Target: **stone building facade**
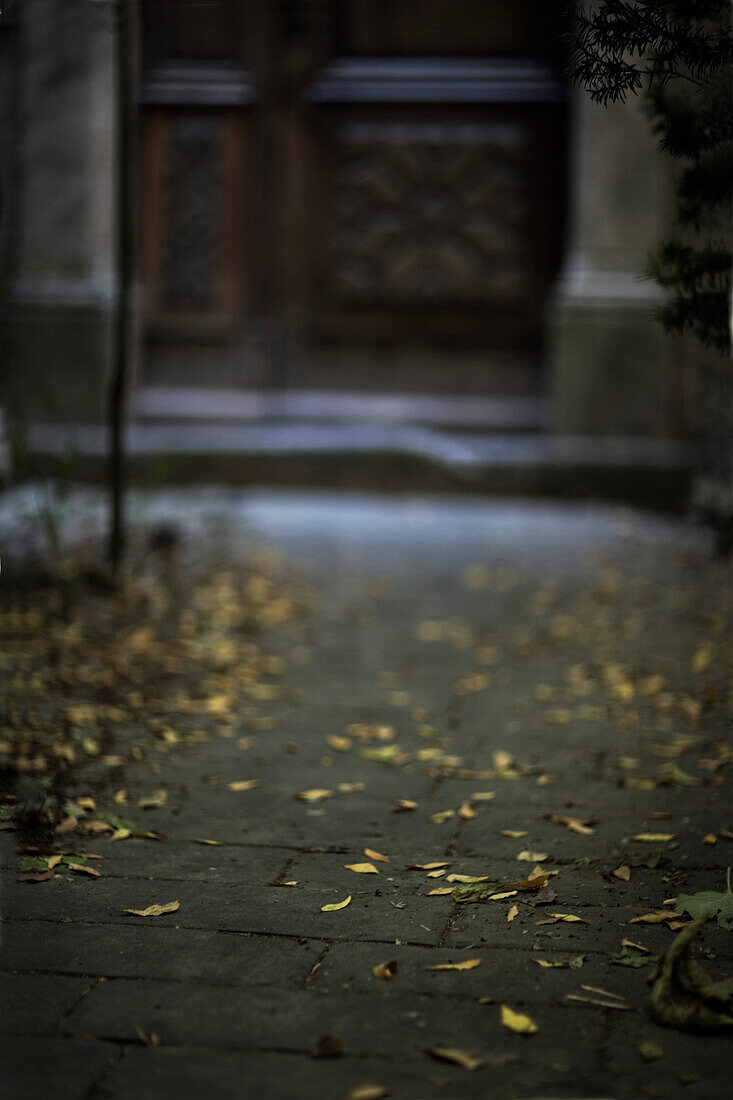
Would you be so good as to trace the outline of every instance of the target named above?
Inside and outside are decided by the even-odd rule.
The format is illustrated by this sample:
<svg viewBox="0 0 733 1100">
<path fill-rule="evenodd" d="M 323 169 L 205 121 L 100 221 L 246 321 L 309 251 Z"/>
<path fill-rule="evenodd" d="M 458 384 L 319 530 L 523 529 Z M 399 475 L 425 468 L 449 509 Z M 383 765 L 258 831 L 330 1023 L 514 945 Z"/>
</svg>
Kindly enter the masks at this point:
<svg viewBox="0 0 733 1100">
<path fill-rule="evenodd" d="M 556 5 L 482 0 L 424 3 L 420 22 L 410 17 L 410 4 L 363 0 L 212 4 L 213 21 L 194 23 L 201 5 L 134 3 L 138 121 L 135 179 L 138 253 L 129 411 L 137 447 L 186 451 L 187 432 L 159 435 L 171 424 L 229 428 L 228 447 L 238 447 L 232 425 L 257 423 L 275 407 L 287 422 L 416 423 L 542 441 L 543 454 L 608 455 L 684 470 L 690 430 L 689 349 L 664 335 L 651 316 L 657 288 L 638 277 L 646 256 L 671 224 L 671 178 L 638 102 L 601 109 L 563 81 Z M 4 0 L 0 32 L 2 75 L 2 402 L 7 420 L 32 453 L 100 451 L 115 310 L 115 5 L 107 0 Z"/>
</svg>

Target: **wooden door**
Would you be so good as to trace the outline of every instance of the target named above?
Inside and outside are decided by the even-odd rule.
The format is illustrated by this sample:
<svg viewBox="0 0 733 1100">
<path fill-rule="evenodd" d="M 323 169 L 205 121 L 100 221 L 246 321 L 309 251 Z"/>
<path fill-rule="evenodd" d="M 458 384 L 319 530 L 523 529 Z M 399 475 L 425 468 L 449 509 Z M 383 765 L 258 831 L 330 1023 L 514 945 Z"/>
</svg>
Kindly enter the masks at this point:
<svg viewBox="0 0 733 1100">
<path fill-rule="evenodd" d="M 544 303 L 558 267 L 562 235 L 563 91 L 560 79 L 554 3 L 544 0 L 223 0 L 152 0 L 144 16 L 142 239 L 148 385 L 235 390 L 244 395 L 274 386 L 300 391 L 407 393 L 533 397 L 541 387 Z"/>
</svg>

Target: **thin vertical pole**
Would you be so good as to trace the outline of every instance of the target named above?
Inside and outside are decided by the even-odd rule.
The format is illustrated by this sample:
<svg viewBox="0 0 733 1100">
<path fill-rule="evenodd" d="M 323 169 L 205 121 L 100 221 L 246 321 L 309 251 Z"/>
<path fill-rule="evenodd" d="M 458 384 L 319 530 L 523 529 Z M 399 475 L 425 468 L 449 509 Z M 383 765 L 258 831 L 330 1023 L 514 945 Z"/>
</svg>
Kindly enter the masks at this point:
<svg viewBox="0 0 733 1100">
<path fill-rule="evenodd" d="M 131 195 L 132 108 L 130 59 L 131 53 L 130 0 L 117 0 L 116 39 L 116 109 L 117 120 L 115 180 L 115 223 L 117 282 L 117 296 L 108 407 L 110 439 L 109 462 L 110 521 L 108 554 L 113 580 L 117 581 L 125 546 L 124 497 L 126 468 L 124 446 L 125 408 L 130 339 L 130 297 L 132 282 L 133 248 L 133 225 Z"/>
</svg>

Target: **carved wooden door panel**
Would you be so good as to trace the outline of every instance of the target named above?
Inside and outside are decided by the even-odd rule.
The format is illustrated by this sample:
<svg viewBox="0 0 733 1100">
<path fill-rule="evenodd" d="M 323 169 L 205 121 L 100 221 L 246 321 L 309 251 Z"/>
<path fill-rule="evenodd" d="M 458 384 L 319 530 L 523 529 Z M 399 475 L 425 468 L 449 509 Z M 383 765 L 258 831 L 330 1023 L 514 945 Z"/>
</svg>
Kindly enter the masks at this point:
<svg viewBox="0 0 733 1100">
<path fill-rule="evenodd" d="M 144 237 L 144 276 L 150 360 L 166 366 L 152 380 L 255 390 L 274 384 L 296 390 L 407 392 L 531 396 L 539 389 L 544 301 L 559 263 L 562 220 L 563 107 L 552 0 L 348 0 L 281 0 L 267 4 L 215 1 L 202 7 L 183 0 L 160 1 L 146 27 Z M 219 13 L 202 40 L 196 21 Z"/>
</svg>

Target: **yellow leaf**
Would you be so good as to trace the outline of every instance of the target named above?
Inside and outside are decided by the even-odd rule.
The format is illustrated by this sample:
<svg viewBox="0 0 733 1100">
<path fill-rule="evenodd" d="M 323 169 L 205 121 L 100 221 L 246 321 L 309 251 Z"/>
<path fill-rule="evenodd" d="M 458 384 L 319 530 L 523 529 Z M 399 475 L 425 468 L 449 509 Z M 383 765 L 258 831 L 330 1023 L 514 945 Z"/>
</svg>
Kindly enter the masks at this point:
<svg viewBox="0 0 733 1100">
<path fill-rule="evenodd" d="M 334 790 L 313 788 L 297 793 L 296 796 L 299 800 L 309 803 L 319 802 L 334 796 L 336 792 Z"/>
<path fill-rule="evenodd" d="M 428 892 L 428 896 L 439 896 L 452 894 L 454 891 L 454 887 L 436 887 Z"/>
<path fill-rule="evenodd" d="M 381 1100 L 389 1095 L 388 1090 L 384 1087 L 377 1085 L 367 1084 L 362 1086 L 358 1086 L 350 1091 L 346 1100 Z"/>
<path fill-rule="evenodd" d="M 132 829 L 121 827 L 115 830 L 110 837 L 110 841 L 115 841 L 127 839 L 132 835 Z"/>
<path fill-rule="evenodd" d="M 427 872 L 427 877 L 434 878 L 438 878 L 443 877 L 446 873 L 446 869 L 442 868 L 434 871 Z"/>
<path fill-rule="evenodd" d="M 68 869 L 76 872 L 85 873 L 94 877 L 100 877 L 100 873 L 94 869 L 83 864 L 74 863 L 70 863 L 66 865 Z"/>
<path fill-rule="evenodd" d="M 498 770 L 503 770 L 511 767 L 514 762 L 514 757 L 509 753 L 503 750 L 497 750 L 492 755 L 492 760 L 494 767 Z"/>
<path fill-rule="evenodd" d="M 468 1070 L 477 1070 L 483 1063 L 481 1059 L 476 1058 L 461 1050 L 453 1048 L 438 1047 L 426 1048 L 426 1053 L 439 1060 L 451 1062 L 460 1066 Z"/>
<path fill-rule="evenodd" d="M 507 914 L 507 922 L 511 922 L 516 918 L 519 912 L 517 905 L 512 905 Z"/>
<path fill-rule="evenodd" d="M 475 876 L 453 873 L 448 876 L 447 882 L 468 883 L 474 883 L 488 880 L 488 876 Z"/>
<path fill-rule="evenodd" d="M 362 853 L 372 860 L 380 862 L 389 862 L 389 857 L 381 853 L 376 851 L 369 848 L 365 848 Z"/>
<path fill-rule="evenodd" d="M 75 799 L 76 803 L 81 807 L 86 810 L 93 811 L 96 809 L 96 805 L 94 799 L 90 797 L 80 797 Z"/>
<path fill-rule="evenodd" d="M 432 814 L 429 819 L 431 823 L 440 824 L 455 816 L 455 812 L 451 809 Z"/>
<path fill-rule="evenodd" d="M 345 869 L 348 869 L 356 873 L 365 874 L 377 874 L 379 873 L 376 867 L 371 863 L 357 863 L 349 865 L 344 865 Z"/>
<path fill-rule="evenodd" d="M 716 835 L 712 833 L 707 833 L 703 838 L 703 843 L 710 845 L 715 845 L 718 839 Z"/>
<path fill-rule="evenodd" d="M 631 873 L 630 866 L 622 864 L 613 870 L 612 874 L 618 879 L 626 882 L 630 881 Z"/>
<path fill-rule="evenodd" d="M 299 880 L 291 880 L 281 884 L 285 887 L 295 887 L 299 885 Z"/>
<path fill-rule="evenodd" d="M 647 913 L 631 919 L 628 923 L 641 923 L 652 924 L 663 923 L 667 921 L 674 920 L 678 915 L 671 911 L 656 911 L 658 912 Z"/>
<path fill-rule="evenodd" d="M 552 924 L 559 922 L 574 923 L 590 923 L 589 921 L 572 914 L 552 913 L 549 918 L 536 922 L 541 925 Z"/>
<path fill-rule="evenodd" d="M 455 963 L 451 963 L 437 964 L 427 968 L 432 971 L 465 971 L 474 969 L 480 965 L 481 959 L 474 958 Z"/>
<path fill-rule="evenodd" d="M 538 863 L 547 860 L 549 857 L 547 853 L 537 852 L 530 850 L 523 850 L 516 856 L 517 860 Z"/>
<path fill-rule="evenodd" d="M 228 785 L 228 790 L 235 792 L 241 792 L 253 789 L 260 785 L 260 780 L 256 779 L 250 779 L 248 780 L 243 780 L 231 782 Z"/>
<path fill-rule="evenodd" d="M 359 755 L 364 759 L 377 761 L 388 762 L 401 754 L 402 750 L 398 744 L 393 743 L 384 746 L 372 748 L 364 748 L 359 750 Z"/>
<path fill-rule="evenodd" d="M 179 908 L 179 900 L 163 904 L 154 904 L 142 910 L 136 909 L 125 909 L 124 912 L 144 917 L 151 916 L 158 916 L 177 911 Z"/>
<path fill-rule="evenodd" d="M 523 837 L 527 835 L 527 830 L 519 830 L 505 829 L 499 831 L 499 835 L 508 837 L 513 838 L 519 838 Z"/>
<path fill-rule="evenodd" d="M 406 865 L 406 869 L 410 870 L 412 869 L 430 871 L 435 869 L 442 868 L 449 866 L 449 861 L 435 861 L 424 864 L 412 864 Z"/>
<path fill-rule="evenodd" d="M 476 810 L 471 806 L 469 802 L 464 802 L 458 810 L 458 816 L 464 820 L 470 820 L 476 817 Z"/>
<path fill-rule="evenodd" d="M 340 910 L 348 906 L 352 899 L 351 894 L 342 901 L 337 903 L 330 903 L 321 907 L 321 912 L 330 912 Z"/>
<path fill-rule="evenodd" d="M 405 799 L 399 799 L 392 808 L 392 812 L 395 813 L 417 810 L 417 802 Z"/>
<path fill-rule="evenodd" d="M 113 798 L 114 802 L 119 805 L 127 802 L 127 791 L 124 789 L 120 789 L 115 792 Z"/>
<path fill-rule="evenodd" d="M 192 838 L 192 842 L 203 845 L 215 846 L 219 846 L 220 842 L 216 840 L 200 838 Z"/>
<path fill-rule="evenodd" d="M 674 834 L 662 833 L 640 833 L 631 837 L 632 840 L 640 842 L 650 843 L 671 841 L 674 837 Z"/>
<path fill-rule="evenodd" d="M 709 665 L 712 659 L 714 652 L 714 647 L 709 642 L 700 646 L 693 657 L 692 667 L 695 674 L 703 672 Z"/>
<path fill-rule="evenodd" d="M 47 868 L 50 870 L 54 869 L 61 861 L 62 857 L 61 855 L 53 855 L 48 858 L 47 863 Z"/>
<path fill-rule="evenodd" d="M 536 1033 L 538 1029 L 536 1025 L 529 1016 L 516 1012 L 506 1005 L 501 1005 L 501 1021 L 502 1025 L 519 1034 L 532 1035 Z"/>
<path fill-rule="evenodd" d="M 571 831 L 584 835 L 593 835 L 594 829 L 590 827 L 576 818 L 558 814 L 551 814 L 550 821 L 563 825 Z"/>
<path fill-rule="evenodd" d="M 492 894 L 489 896 L 488 900 L 502 900 L 517 894 L 517 890 L 510 890 Z"/>
<path fill-rule="evenodd" d="M 160 788 L 148 796 L 143 797 L 138 800 L 138 807 L 142 809 L 149 808 L 158 808 L 166 805 L 168 796 L 167 792 L 164 788 Z"/>
<path fill-rule="evenodd" d="M 481 792 L 474 792 L 471 797 L 473 801 L 487 801 L 493 799 L 495 796 L 495 792 L 491 791 L 483 791 Z"/>
<path fill-rule="evenodd" d="M 391 980 L 394 975 L 397 972 L 398 966 L 396 959 L 388 962 L 377 964 L 372 969 L 373 976 L 382 980 Z"/>
<path fill-rule="evenodd" d="M 352 746 L 352 742 L 350 738 L 336 735 L 330 735 L 325 738 L 327 744 L 336 751 L 344 752 L 349 750 Z"/>
</svg>

